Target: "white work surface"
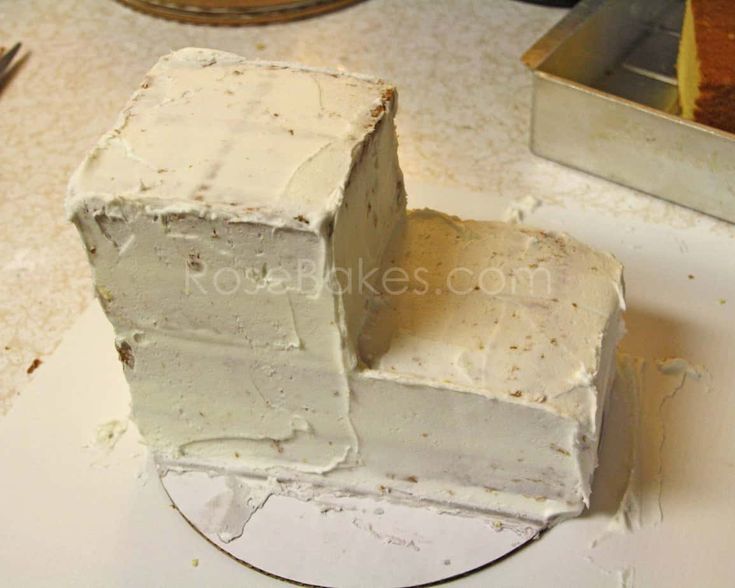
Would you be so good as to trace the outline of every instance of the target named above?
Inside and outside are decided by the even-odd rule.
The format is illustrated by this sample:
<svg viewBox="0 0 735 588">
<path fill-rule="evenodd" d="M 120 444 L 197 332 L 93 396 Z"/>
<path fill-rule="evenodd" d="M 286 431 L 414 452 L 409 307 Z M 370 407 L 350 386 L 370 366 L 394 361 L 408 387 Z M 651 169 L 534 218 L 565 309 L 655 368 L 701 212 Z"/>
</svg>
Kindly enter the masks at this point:
<svg viewBox="0 0 735 588">
<path fill-rule="evenodd" d="M 662 203 L 647 203 L 643 213 L 638 197 L 617 204 L 615 213 L 603 202 L 581 204 L 570 198 L 540 205 L 528 218 L 534 225 L 567 230 L 593 245 L 613 251 L 625 263 L 629 305 L 621 381 L 624 385 L 637 356 L 645 359 L 638 396 L 619 382 L 606 424 L 591 513 L 550 530 L 538 540 L 497 564 L 456 581 L 457 586 L 642 587 L 731 586 L 735 570 L 731 549 L 735 541 L 735 427 L 735 399 L 729 386 L 735 375 L 731 352 L 735 345 L 733 260 L 735 256 L 734 228 L 683 209 L 675 210 Z M 46 586 L 275 586 L 281 583 L 240 565 L 206 542 L 171 508 L 132 424 L 112 449 L 95 440 L 99 425 L 114 420 L 127 422 L 128 392 L 112 344 L 112 333 L 95 304 L 82 316 L 0 425 L 0 471 L 4 472 L 0 508 L 0 569 L 6 585 Z M 468 217 L 497 217 L 515 206 L 483 194 L 408 182 L 413 206 L 428 205 Z M 623 531 L 617 512 L 627 485 L 631 532 Z M 398 554 L 407 547 L 397 542 L 394 548 Z M 360 586 L 375 588 L 368 579 Z"/>
<path fill-rule="evenodd" d="M 62 200 L 66 179 L 96 137 L 109 127 L 122 104 L 156 58 L 170 49 L 196 44 L 264 58 L 289 60 L 379 74 L 400 85 L 400 153 L 412 207 L 429 206 L 471 218 L 500 218 L 512 207 L 535 209 L 525 220 L 531 225 L 560 230 L 614 253 L 625 263 L 629 306 L 623 353 L 644 359 L 639 417 L 632 416 L 632 397 L 615 393 L 605 437 L 591 513 L 551 530 L 542 539 L 496 565 L 455 582 L 457 586 L 640 587 L 732 586 L 735 575 L 735 403 L 730 387 L 735 375 L 735 228 L 532 156 L 527 150 L 530 77 L 517 59 L 563 12 L 501 0 L 471 1 L 372 0 L 334 15 L 290 25 L 251 29 L 219 29 L 178 25 L 138 15 L 107 0 L 28 0 L 0 3 L 0 45 L 21 39 L 33 53 L 0 93 L 0 262 L 4 274 L 0 284 L 0 407 L 13 407 L 0 421 L 0 586 L 273 586 L 281 584 L 227 558 L 194 532 L 169 504 L 131 424 L 111 451 L 94 442 L 98 426 L 115 418 L 125 423 L 129 401 L 108 328 L 96 306 L 83 313 L 54 355 L 49 355 L 63 333 L 89 303 L 92 286 L 76 232 L 63 219 Z M 618 512 L 631 464 L 637 464 L 628 495 L 633 533 L 619 532 Z M 699 376 L 686 378 L 655 362 L 674 357 L 686 358 Z M 45 360 L 31 377 L 25 371 L 34 356 Z"/>
</svg>

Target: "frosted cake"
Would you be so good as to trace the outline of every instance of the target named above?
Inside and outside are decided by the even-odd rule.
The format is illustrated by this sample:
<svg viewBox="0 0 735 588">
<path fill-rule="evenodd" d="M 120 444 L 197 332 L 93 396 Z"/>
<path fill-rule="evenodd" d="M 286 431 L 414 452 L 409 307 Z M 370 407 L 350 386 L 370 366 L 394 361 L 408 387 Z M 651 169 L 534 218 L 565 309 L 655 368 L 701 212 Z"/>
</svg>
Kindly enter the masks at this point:
<svg viewBox="0 0 735 588">
<path fill-rule="evenodd" d="M 381 80 L 279 63 L 252 62 L 224 52 L 185 48 L 162 58 L 149 73 L 110 132 L 103 136 L 70 180 L 67 213 L 79 229 L 92 265 L 97 296 L 116 332 L 116 347 L 131 390 L 133 420 L 161 466 L 275 479 L 286 489 L 290 483 L 384 497 L 418 505 L 434 505 L 476 515 L 501 514 L 545 524 L 579 513 L 588 502 L 605 397 L 611 383 L 623 301 L 621 266 L 612 258 L 564 236 L 500 223 L 464 221 L 432 211 L 406 211 L 406 196 L 397 157 L 396 89 Z"/>
</svg>

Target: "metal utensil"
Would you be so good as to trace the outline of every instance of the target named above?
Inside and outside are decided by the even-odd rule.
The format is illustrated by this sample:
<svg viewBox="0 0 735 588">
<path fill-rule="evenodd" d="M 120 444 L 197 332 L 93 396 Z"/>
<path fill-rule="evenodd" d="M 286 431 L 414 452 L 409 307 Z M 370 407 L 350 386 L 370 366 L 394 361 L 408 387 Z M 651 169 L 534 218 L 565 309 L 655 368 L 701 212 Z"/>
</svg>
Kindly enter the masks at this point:
<svg viewBox="0 0 735 588">
<path fill-rule="evenodd" d="M 0 55 L 0 75 L 1 77 L 10 65 L 15 56 L 21 48 L 21 43 L 17 42 L 12 48 L 5 52 Z"/>
</svg>

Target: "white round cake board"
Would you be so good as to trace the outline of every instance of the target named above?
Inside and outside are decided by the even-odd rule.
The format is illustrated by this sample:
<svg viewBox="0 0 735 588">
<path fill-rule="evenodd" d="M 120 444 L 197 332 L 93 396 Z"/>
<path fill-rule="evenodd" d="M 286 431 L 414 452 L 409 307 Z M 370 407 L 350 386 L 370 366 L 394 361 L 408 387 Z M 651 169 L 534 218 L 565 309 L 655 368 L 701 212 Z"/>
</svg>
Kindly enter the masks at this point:
<svg viewBox="0 0 735 588">
<path fill-rule="evenodd" d="M 349 588 L 370 586 L 383 588 L 417 586 L 441 581 L 479 569 L 508 554 L 539 535 L 541 527 L 526 523 L 509 525 L 490 518 L 461 516 L 438 512 L 434 509 L 403 505 L 374 497 L 360 496 L 319 495 L 318 501 L 277 494 L 270 495 L 263 501 L 248 501 L 248 492 L 261 497 L 267 482 L 237 477 L 238 491 L 233 492 L 232 477 L 212 476 L 202 472 L 170 472 L 160 475 L 163 486 L 177 509 L 197 531 L 217 547 L 246 565 L 273 576 L 311 586 Z"/>
</svg>

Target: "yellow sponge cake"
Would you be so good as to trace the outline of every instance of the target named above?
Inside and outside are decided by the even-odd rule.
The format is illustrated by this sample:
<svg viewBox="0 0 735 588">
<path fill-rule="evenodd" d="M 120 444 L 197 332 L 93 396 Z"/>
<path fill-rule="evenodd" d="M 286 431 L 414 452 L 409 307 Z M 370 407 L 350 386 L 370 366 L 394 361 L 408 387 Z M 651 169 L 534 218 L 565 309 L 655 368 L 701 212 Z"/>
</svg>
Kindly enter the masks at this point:
<svg viewBox="0 0 735 588">
<path fill-rule="evenodd" d="M 681 113 L 683 117 L 731 132 L 735 132 L 735 0 L 687 0 L 687 4 L 677 64 Z"/>
</svg>

